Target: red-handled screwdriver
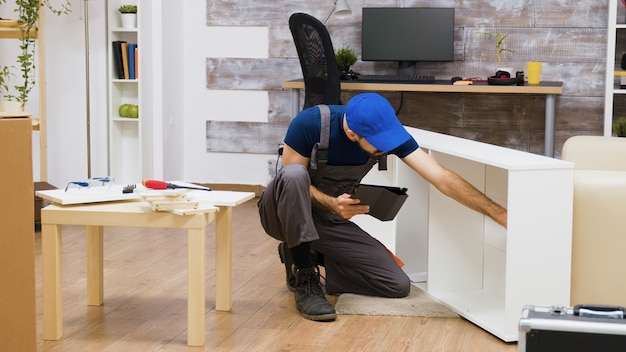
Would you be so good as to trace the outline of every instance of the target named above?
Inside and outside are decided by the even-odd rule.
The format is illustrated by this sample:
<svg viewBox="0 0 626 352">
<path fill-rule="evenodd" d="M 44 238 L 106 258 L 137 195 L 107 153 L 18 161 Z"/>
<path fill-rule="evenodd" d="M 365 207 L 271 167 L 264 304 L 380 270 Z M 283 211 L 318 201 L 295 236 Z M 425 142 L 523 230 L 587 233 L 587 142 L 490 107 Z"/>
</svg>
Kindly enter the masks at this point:
<svg viewBox="0 0 626 352">
<path fill-rule="evenodd" d="M 158 180 L 148 179 L 143 179 L 142 183 L 144 187 L 157 190 L 172 189 L 180 189 L 178 188 L 210 191 L 210 189 L 206 188 L 193 187 L 187 186 L 183 186 Z"/>
</svg>

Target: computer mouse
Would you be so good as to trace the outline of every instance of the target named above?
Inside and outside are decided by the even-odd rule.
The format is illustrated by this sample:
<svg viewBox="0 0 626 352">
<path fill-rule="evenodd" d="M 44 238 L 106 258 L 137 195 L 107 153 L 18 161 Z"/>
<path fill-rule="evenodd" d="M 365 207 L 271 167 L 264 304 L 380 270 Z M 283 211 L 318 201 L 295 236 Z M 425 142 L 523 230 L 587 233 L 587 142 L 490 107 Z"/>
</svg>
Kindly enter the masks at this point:
<svg viewBox="0 0 626 352">
<path fill-rule="evenodd" d="M 454 82 L 458 81 L 463 80 L 462 77 L 456 76 L 455 76 L 451 78 L 451 83 L 454 84 Z"/>
</svg>

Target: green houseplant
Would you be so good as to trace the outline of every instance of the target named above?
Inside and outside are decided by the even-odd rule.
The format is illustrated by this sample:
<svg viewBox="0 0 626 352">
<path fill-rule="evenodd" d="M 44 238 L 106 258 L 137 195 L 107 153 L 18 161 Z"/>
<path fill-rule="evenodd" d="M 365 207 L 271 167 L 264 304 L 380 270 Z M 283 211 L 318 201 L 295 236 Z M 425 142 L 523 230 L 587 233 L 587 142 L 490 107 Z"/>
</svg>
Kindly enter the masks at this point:
<svg viewBox="0 0 626 352">
<path fill-rule="evenodd" d="M 37 23 L 39 19 L 40 9 L 44 6 L 56 15 L 61 15 L 71 13 L 69 0 L 57 7 L 53 7 L 48 0 L 16 0 L 14 12 L 16 13 L 20 31 L 19 47 L 20 51 L 16 59 L 20 72 L 19 77 L 21 81 L 12 86 L 13 93 L 5 93 L 6 98 L 20 102 L 23 109 L 29 98 L 29 95 L 36 82 L 35 71 L 36 66 L 35 61 L 36 57 L 35 53 L 37 33 L 38 31 Z M 5 87 L 8 87 L 8 83 L 5 79 Z M 1 4 L 6 0 L 0 0 Z M 9 77 L 6 74 L 4 78 Z"/>
<path fill-rule="evenodd" d="M 137 24 L 137 6 L 132 4 L 124 4 L 119 7 L 118 10 L 120 14 L 122 28 L 135 28 Z"/>
<path fill-rule="evenodd" d="M 8 84 L 11 74 L 10 67 L 8 66 L 0 66 L 0 96 L 4 96 L 9 93 L 8 92 L 9 88 Z"/>
<path fill-rule="evenodd" d="M 478 34 L 488 35 L 489 36 L 493 39 L 495 40 L 495 46 L 497 57 L 497 63 L 498 67 L 502 67 L 502 54 L 506 52 L 513 52 L 513 50 L 508 49 L 504 47 L 504 41 L 508 36 L 508 34 L 496 33 L 495 34 L 490 32 L 478 32 Z"/>
<path fill-rule="evenodd" d="M 136 5 L 126 4 L 125 5 L 121 5 L 118 9 L 119 12 L 122 13 L 137 13 L 137 7 Z"/>
<path fill-rule="evenodd" d="M 350 68 L 357 60 L 356 54 L 352 49 L 344 47 L 339 49 L 335 51 L 335 57 L 340 73 L 342 79 L 348 78 L 351 74 Z"/>
<path fill-rule="evenodd" d="M 21 110 L 22 104 L 16 101 L 11 101 L 9 93 L 9 85 L 10 77 L 15 75 L 11 71 L 13 67 L 5 66 L 0 66 L 0 97 L 7 99 L 7 100 L 0 99 L 0 112 L 6 112 L 18 110 Z"/>
<path fill-rule="evenodd" d="M 615 132 L 616 133 L 618 137 L 626 137 L 626 118 L 623 117 L 613 123 L 612 128 L 614 133 Z"/>
<path fill-rule="evenodd" d="M 343 68 L 347 68 L 347 69 L 355 63 L 356 63 L 357 59 L 356 55 L 352 49 L 348 48 L 340 48 L 335 52 L 335 56 L 338 67 Z"/>
</svg>

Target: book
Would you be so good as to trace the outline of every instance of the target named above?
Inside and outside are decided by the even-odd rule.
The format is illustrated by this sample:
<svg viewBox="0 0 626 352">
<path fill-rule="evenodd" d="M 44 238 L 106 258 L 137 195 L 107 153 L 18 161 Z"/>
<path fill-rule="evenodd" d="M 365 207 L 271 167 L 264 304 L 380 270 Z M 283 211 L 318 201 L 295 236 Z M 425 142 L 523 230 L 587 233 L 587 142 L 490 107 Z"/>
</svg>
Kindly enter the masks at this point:
<svg viewBox="0 0 626 352">
<path fill-rule="evenodd" d="M 122 42 L 121 45 L 121 50 L 123 69 L 124 72 L 123 79 L 129 79 L 129 75 L 128 56 L 128 46 L 127 42 Z"/>
<path fill-rule="evenodd" d="M 138 79 L 139 77 L 139 72 L 138 65 L 139 67 L 138 52 L 138 47 L 135 47 L 134 54 L 135 61 L 134 59 L 135 65 L 135 78 Z"/>
<path fill-rule="evenodd" d="M 123 79 L 124 77 L 123 66 L 122 60 L 121 45 L 122 41 L 113 41 L 112 44 L 112 55 L 113 61 L 114 77 L 118 79 Z"/>
<path fill-rule="evenodd" d="M 361 204 L 365 204 L 370 206 L 370 210 L 368 214 L 382 221 L 388 221 L 393 220 L 408 197 L 407 188 L 403 188 L 390 186 L 360 184 L 355 187 L 352 198 L 361 200 Z"/>
<path fill-rule="evenodd" d="M 129 75 L 129 79 L 136 79 L 135 72 L 135 50 L 137 46 L 137 44 L 130 44 L 129 42 L 128 47 L 128 57 Z"/>
</svg>

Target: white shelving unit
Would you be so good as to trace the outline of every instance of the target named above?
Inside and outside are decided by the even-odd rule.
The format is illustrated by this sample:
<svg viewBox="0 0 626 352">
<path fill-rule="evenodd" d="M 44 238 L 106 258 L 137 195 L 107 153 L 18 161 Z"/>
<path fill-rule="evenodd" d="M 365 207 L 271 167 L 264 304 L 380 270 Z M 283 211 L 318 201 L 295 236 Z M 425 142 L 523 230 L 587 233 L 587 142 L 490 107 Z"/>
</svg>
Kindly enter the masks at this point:
<svg viewBox="0 0 626 352">
<path fill-rule="evenodd" d="M 616 40 L 618 31 L 626 31 L 626 24 L 624 24 L 624 16 L 620 16 L 622 24 L 618 24 L 618 10 L 625 11 L 624 5 L 619 0 L 609 0 L 608 5 L 607 43 L 605 90 L 604 128 L 604 136 L 612 136 L 612 129 L 615 95 L 626 95 L 626 89 L 620 89 L 620 76 L 616 76 L 615 71 L 623 71 L 626 76 L 626 70 L 622 70 L 620 66 L 621 60 L 617 62 L 616 53 Z"/>
<path fill-rule="evenodd" d="M 146 92 L 144 75 L 146 71 L 146 57 L 149 57 L 149 46 L 144 43 L 142 29 L 145 20 L 143 14 L 147 13 L 140 0 L 107 0 L 108 16 L 108 68 L 109 72 L 108 79 L 109 159 L 109 173 L 116 178 L 116 183 L 136 183 L 149 174 L 153 150 L 150 145 L 152 120 L 150 115 L 146 110 L 144 102 L 148 101 Z M 138 69 L 137 79 L 119 79 L 116 72 L 112 47 L 113 41 L 124 41 L 130 44 L 137 44 L 138 50 L 138 59 L 136 63 Z M 136 4 L 138 8 L 136 28 L 123 28 L 118 8 L 123 4 Z M 118 110 L 122 104 L 133 104 L 139 107 L 138 118 L 121 117 Z"/>
<path fill-rule="evenodd" d="M 383 223 L 371 218 L 358 218 L 359 224 L 393 250 L 405 263 L 405 271 L 412 277 L 426 276 L 428 281 L 415 284 L 453 309 L 459 314 L 506 342 L 517 341 L 520 314 L 524 305 L 570 305 L 571 248 L 574 164 L 569 162 L 455 137 L 412 128 L 407 128 L 425 150 L 446 167 L 454 171 L 492 199 L 508 209 L 508 228 L 504 229 L 489 218 L 469 209 L 441 193 L 396 158 L 387 172 L 372 171 L 366 178 L 380 183 L 408 187 L 409 198 L 394 221 Z"/>
</svg>

